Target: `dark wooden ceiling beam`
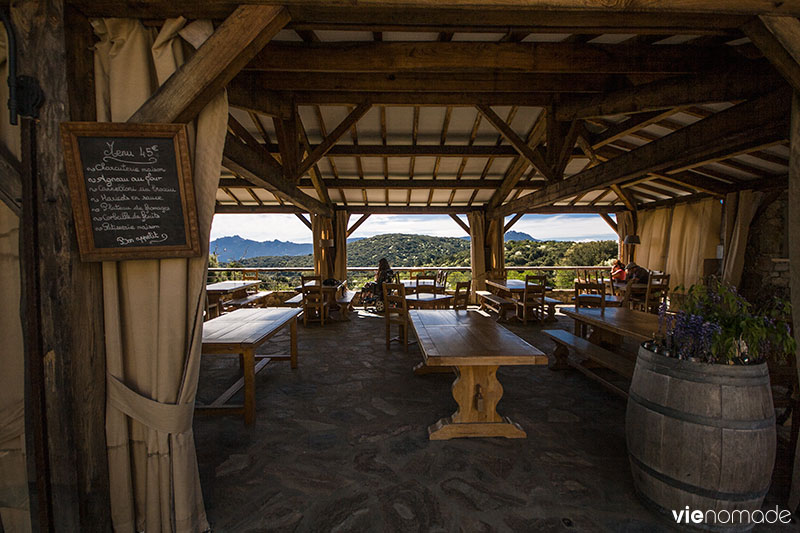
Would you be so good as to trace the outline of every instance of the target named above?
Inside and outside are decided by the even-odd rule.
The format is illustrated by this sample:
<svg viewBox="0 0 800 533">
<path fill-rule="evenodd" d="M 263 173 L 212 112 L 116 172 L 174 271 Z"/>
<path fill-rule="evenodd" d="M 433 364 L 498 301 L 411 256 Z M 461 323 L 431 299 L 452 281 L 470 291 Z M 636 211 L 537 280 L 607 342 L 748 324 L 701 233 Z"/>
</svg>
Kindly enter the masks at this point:
<svg viewBox="0 0 800 533">
<path fill-rule="evenodd" d="M 22 208 L 21 204 L 22 198 L 22 181 L 20 169 L 21 164 L 6 147 L 1 141 L 0 144 L 0 200 L 13 212 L 18 216 L 21 216 Z"/>
<path fill-rule="evenodd" d="M 738 101 L 763 94 L 783 83 L 766 62 L 750 62 L 730 70 L 720 71 L 720 65 L 716 65 L 707 72 L 696 75 L 674 77 L 594 96 L 581 96 L 561 101 L 557 110 L 559 120 L 566 120 L 645 112 L 696 104 Z"/>
<path fill-rule="evenodd" d="M 244 178 L 257 187 L 263 188 L 289 201 L 308 212 L 329 216 L 333 216 L 333 209 L 303 192 L 280 173 L 270 166 L 266 164 L 260 154 L 232 135 L 228 133 L 223 156 L 223 165 Z"/>
<path fill-rule="evenodd" d="M 468 91 L 400 92 L 342 91 L 308 91 L 280 92 L 285 95 L 293 97 L 297 104 L 317 105 L 356 105 L 364 101 L 369 100 L 375 105 L 418 106 L 457 106 L 472 107 L 479 104 L 496 105 L 545 106 L 551 104 L 557 95 L 551 92 L 474 92 Z M 251 102 L 247 105 L 256 105 Z"/>
<path fill-rule="evenodd" d="M 349 238 L 365 221 L 369 218 L 370 214 L 363 214 L 359 219 L 348 228 L 346 234 L 346 238 Z"/>
<path fill-rule="evenodd" d="M 463 179 L 459 180 L 453 179 L 421 179 L 417 177 L 411 180 L 407 179 L 359 179 L 355 178 L 325 179 L 324 183 L 329 188 L 352 189 L 446 189 L 473 189 L 494 190 L 501 184 L 500 180 Z M 228 187 L 244 187 L 253 186 L 248 181 L 231 178 L 222 178 L 219 182 Z M 313 187 L 313 182 L 307 178 L 302 178 L 296 183 L 300 187 L 308 188 Z M 522 186 L 523 189 L 528 190 L 542 187 L 540 183 Z"/>
<path fill-rule="evenodd" d="M 482 211 L 484 206 L 409 206 L 403 205 L 375 206 L 337 205 L 335 210 L 344 210 L 352 214 L 441 214 L 445 215 L 454 214 L 463 214 L 474 211 Z M 308 211 L 296 206 L 285 205 L 246 205 L 222 204 L 218 203 L 215 208 L 215 213 L 235 214 L 278 213 L 304 213 Z M 611 205 L 595 206 L 581 206 L 555 205 L 527 210 L 523 214 L 585 214 L 616 213 L 624 211 L 624 207 Z"/>
<path fill-rule="evenodd" d="M 371 107 L 371 103 L 367 102 L 362 102 L 342 120 L 342 121 L 319 145 L 315 146 L 306 158 L 298 166 L 295 176 L 298 178 L 304 174 L 326 154 L 342 136 L 350 130 L 356 123 Z"/>
<path fill-rule="evenodd" d="M 469 235 L 470 231 L 469 227 L 458 215 L 454 214 L 450 214 L 451 219 Z"/>
<path fill-rule="evenodd" d="M 141 107 L 127 121 L 137 123 L 162 122 L 189 122 L 215 97 L 223 90 L 228 83 L 263 47 L 289 20 L 289 13 L 280 6 L 263 6 L 252 5 L 238 7 L 205 42 L 192 57 L 171 75 Z"/>
<path fill-rule="evenodd" d="M 550 181 L 557 179 L 556 173 L 550 165 L 545 161 L 540 152 L 531 147 L 504 121 L 488 106 L 483 105 L 475 106 L 483 116 L 499 131 L 525 159 Z"/>
<path fill-rule="evenodd" d="M 800 21 L 793 17 L 760 16 L 755 18 L 743 26 L 743 31 L 771 63 L 792 86 L 796 91 L 800 90 Z"/>
<path fill-rule="evenodd" d="M 251 70 L 293 72 L 375 72 L 442 71 L 477 70 L 508 70 L 520 72 L 559 73 L 631 73 L 681 74 L 706 72 L 723 66 L 742 66 L 745 61 L 728 46 L 705 49 L 703 54 L 697 54 L 697 48 L 683 45 L 666 45 L 642 47 L 629 47 L 616 45 L 560 43 L 496 43 L 460 42 L 362 42 L 340 43 L 336 42 L 305 44 L 293 43 L 273 43 L 266 46 L 246 67 Z"/>
<path fill-rule="evenodd" d="M 747 145 L 760 145 L 768 139 L 784 137 L 788 134 L 787 110 L 789 103 L 789 92 L 782 90 L 727 109 L 594 167 L 587 169 L 568 179 L 548 185 L 542 189 L 524 197 L 499 207 L 492 212 L 493 217 L 502 216 L 529 208 L 548 205 L 587 190 L 602 188 L 638 178 L 650 172 L 667 171 L 671 168 L 706 159 L 725 150 L 736 151 Z"/>
</svg>

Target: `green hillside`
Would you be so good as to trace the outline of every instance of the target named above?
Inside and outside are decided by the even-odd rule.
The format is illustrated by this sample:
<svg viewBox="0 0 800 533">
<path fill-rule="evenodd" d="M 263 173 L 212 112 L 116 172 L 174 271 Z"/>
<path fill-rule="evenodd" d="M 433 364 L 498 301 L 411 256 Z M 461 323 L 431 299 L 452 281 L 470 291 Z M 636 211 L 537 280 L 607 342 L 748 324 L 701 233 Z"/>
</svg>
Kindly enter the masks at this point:
<svg viewBox="0 0 800 533">
<path fill-rule="evenodd" d="M 448 238 L 406 234 L 386 234 L 371 237 L 348 243 L 348 264 L 354 266 L 375 266 L 380 258 L 385 257 L 391 266 L 425 266 L 429 265 L 446 266 L 450 265 L 459 266 L 469 266 L 469 241 L 457 238 Z M 463 262 L 453 263 L 456 258 L 463 259 Z"/>
</svg>

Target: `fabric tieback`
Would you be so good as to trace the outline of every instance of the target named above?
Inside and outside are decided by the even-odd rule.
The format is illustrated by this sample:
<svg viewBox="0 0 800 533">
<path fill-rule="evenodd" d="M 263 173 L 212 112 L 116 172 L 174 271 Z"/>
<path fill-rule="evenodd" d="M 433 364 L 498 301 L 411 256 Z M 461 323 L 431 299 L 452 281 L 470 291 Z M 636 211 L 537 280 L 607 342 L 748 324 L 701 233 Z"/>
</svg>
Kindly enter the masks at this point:
<svg viewBox="0 0 800 533">
<path fill-rule="evenodd" d="M 183 433 L 190 430 L 192 426 L 194 403 L 176 404 L 158 402 L 142 395 L 129 388 L 119 378 L 107 373 L 107 390 L 108 398 L 112 405 L 130 417 L 157 431 L 173 434 Z"/>
</svg>

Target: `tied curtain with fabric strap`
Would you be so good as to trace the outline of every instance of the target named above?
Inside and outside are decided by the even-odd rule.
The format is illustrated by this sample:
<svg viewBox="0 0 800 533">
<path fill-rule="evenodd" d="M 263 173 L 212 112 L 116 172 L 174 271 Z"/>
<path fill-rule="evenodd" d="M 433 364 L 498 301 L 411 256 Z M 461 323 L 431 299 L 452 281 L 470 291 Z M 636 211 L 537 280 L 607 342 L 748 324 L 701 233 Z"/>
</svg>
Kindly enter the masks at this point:
<svg viewBox="0 0 800 533">
<path fill-rule="evenodd" d="M 0 351 L 0 440 L 0 523 L 7 532 L 31 532 L 25 440 L 24 396 L 25 372 L 23 334 L 20 312 L 21 296 L 21 279 L 19 249 L 20 221 L 18 216 L 0 200 L 0 300 L 3 304 L 3 310 L 0 314 L 0 337 L 2 344 Z M 9 153 L 18 158 L 20 153 L 20 135 L 18 126 L 10 126 L 7 115 L 3 115 L 0 121 L 0 140 Z M 0 77 L 5 80 L 8 76 L 5 32 L 0 26 Z M 0 102 L 8 101 L 8 83 L 0 83 Z"/>
<path fill-rule="evenodd" d="M 470 232 L 470 252 L 472 275 L 472 291 L 486 290 L 486 279 L 498 279 L 504 277 L 504 243 L 503 218 L 492 219 L 487 222 L 485 213 L 481 211 L 472 211 L 467 214 Z"/>
<path fill-rule="evenodd" d="M 662 271 L 670 275 L 670 285 L 673 289 L 680 286 L 687 288 L 702 278 L 704 260 L 715 257 L 716 247 L 719 242 L 722 209 L 719 200 L 710 198 L 701 201 L 651 210 L 645 210 L 638 213 L 641 243 L 636 247 L 635 256 L 636 263 L 651 270 Z"/>
<path fill-rule="evenodd" d="M 107 363 L 107 393 L 106 432 L 111 495 L 112 522 L 116 532 L 159 531 L 195 532 L 209 530 L 200 486 L 192 425 L 192 417 L 200 366 L 204 294 L 209 238 L 227 125 L 228 109 L 226 96 L 223 91 L 210 101 L 188 128 L 202 255 L 196 258 L 104 262 L 103 267 L 104 309 Z M 211 21 L 198 21 L 188 24 L 181 18 L 167 20 L 160 31 L 145 28 L 137 19 L 100 19 L 91 21 L 99 40 L 94 51 L 98 121 L 126 121 L 213 32 Z"/>
<path fill-rule="evenodd" d="M 346 211 L 341 210 L 336 212 L 333 218 L 315 214 L 311 216 L 315 274 L 321 276 L 322 280 L 333 278 L 342 281 L 347 279 L 347 230 L 350 215 Z"/>
<path fill-rule="evenodd" d="M 631 261 L 633 245 L 624 245 L 623 242 L 627 235 L 636 235 L 636 230 L 634 220 L 633 213 L 629 211 L 624 211 L 616 215 L 617 227 L 617 231 L 619 238 L 619 253 L 618 255 L 623 263 L 627 264 Z"/>
<path fill-rule="evenodd" d="M 763 193 L 749 190 L 726 194 L 724 210 L 725 215 L 724 234 L 724 255 L 722 269 L 722 278 L 724 282 L 736 286 L 740 284 L 744 266 L 745 254 L 750 226 L 754 216 L 762 201 Z"/>
</svg>

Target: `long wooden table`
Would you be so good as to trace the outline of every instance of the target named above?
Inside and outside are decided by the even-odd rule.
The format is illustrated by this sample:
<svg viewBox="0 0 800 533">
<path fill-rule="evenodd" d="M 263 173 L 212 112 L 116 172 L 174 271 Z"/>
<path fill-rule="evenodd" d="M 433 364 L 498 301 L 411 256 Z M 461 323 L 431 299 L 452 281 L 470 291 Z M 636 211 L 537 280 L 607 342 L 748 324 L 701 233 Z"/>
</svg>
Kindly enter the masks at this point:
<svg viewBox="0 0 800 533">
<path fill-rule="evenodd" d="M 206 290 L 209 306 L 216 306 L 219 310 L 217 313 L 221 312 L 221 304 L 224 299 L 233 299 L 247 297 L 247 289 L 258 286 L 261 282 L 260 280 L 232 280 L 219 282 L 207 285 Z"/>
<path fill-rule="evenodd" d="M 292 369 L 297 367 L 297 318 L 302 310 L 291 308 L 263 308 L 259 309 L 240 309 L 205 322 L 203 326 L 203 335 L 202 354 L 239 354 L 243 376 L 209 405 L 197 405 L 198 411 L 205 414 L 243 414 L 246 425 L 252 424 L 255 419 L 255 375 L 272 360 L 289 360 Z M 290 327 L 290 355 L 255 355 L 255 350 L 287 325 Z M 236 394 L 244 386 L 244 405 L 227 405 L 228 400 Z"/>
<path fill-rule="evenodd" d="M 658 331 L 659 324 L 657 315 L 621 307 L 606 307 L 604 312 L 599 308 L 573 308 L 561 308 L 562 313 L 575 320 L 575 335 L 581 334 L 585 328 L 582 326 L 591 326 L 593 331 L 589 338 L 593 342 L 610 344 L 616 346 L 621 345 L 623 337 L 629 337 L 642 342 L 651 339 L 654 333 Z"/>
<path fill-rule="evenodd" d="M 476 311 L 450 310 L 410 310 L 409 316 L 423 356 L 424 364 L 429 367 L 456 367 L 458 376 L 452 387 L 452 394 L 458 405 L 458 410 L 451 416 L 442 419 L 428 428 L 429 438 L 434 441 L 460 437 L 491 437 L 526 438 L 526 433 L 519 425 L 496 413 L 496 406 L 503 394 L 503 389 L 496 375 L 499 365 L 546 365 L 548 360 L 546 355 L 488 317 Z"/>
</svg>

